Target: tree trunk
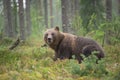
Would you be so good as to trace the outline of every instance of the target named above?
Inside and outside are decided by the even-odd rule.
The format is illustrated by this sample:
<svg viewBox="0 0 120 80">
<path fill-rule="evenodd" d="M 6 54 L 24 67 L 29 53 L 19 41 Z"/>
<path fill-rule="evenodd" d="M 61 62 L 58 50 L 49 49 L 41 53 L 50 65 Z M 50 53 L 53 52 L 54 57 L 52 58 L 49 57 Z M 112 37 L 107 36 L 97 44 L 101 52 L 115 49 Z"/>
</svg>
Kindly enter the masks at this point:
<svg viewBox="0 0 120 80">
<path fill-rule="evenodd" d="M 53 27 L 53 5 L 52 2 L 53 4 L 52 0 L 50 0 L 50 26 Z"/>
<path fill-rule="evenodd" d="M 106 0 L 106 19 L 109 21 L 113 20 L 112 19 L 112 0 Z"/>
<path fill-rule="evenodd" d="M 39 16 L 43 16 L 42 8 L 44 8 L 42 6 L 43 0 L 37 0 L 38 5 L 37 3 L 38 8 L 38 12 Z"/>
<path fill-rule="evenodd" d="M 43 26 L 44 23 L 43 16 L 44 18 L 43 9 L 44 11 L 43 6 L 43 1 L 45 0 L 37 0 L 36 3 L 37 8 L 36 9 L 38 13 L 37 16 L 38 14 L 38 25 L 42 26 L 41 25 Z M 40 28 L 40 27 L 39 26 L 39 28 Z"/>
<path fill-rule="evenodd" d="M 21 40 L 25 40 L 25 29 L 24 16 L 24 11 L 23 4 L 23 0 L 18 0 L 19 6 L 19 21 L 20 33 L 20 38 Z"/>
<path fill-rule="evenodd" d="M 71 0 L 71 12 L 73 17 L 77 15 L 78 15 L 78 14 L 80 11 L 80 0 Z"/>
<path fill-rule="evenodd" d="M 120 0 L 118 0 L 118 13 L 120 17 Z"/>
<path fill-rule="evenodd" d="M 12 14 L 11 5 L 11 1 L 9 0 L 3 0 L 4 11 L 4 15 L 5 23 L 4 21 L 5 25 L 5 36 L 10 37 L 14 37 L 13 29 L 12 18 Z"/>
<path fill-rule="evenodd" d="M 106 0 L 106 19 L 109 23 L 112 19 L 112 0 Z M 105 34 L 105 40 L 106 44 L 111 44 L 110 39 L 110 35 L 111 31 L 108 29 Z"/>
<path fill-rule="evenodd" d="M 77 0 L 71 0 L 71 14 L 73 19 L 75 15 L 75 4 L 76 6 L 75 1 Z"/>
<path fill-rule="evenodd" d="M 62 24 L 63 32 L 69 32 L 69 30 L 68 29 L 70 28 L 69 17 L 69 13 L 68 15 L 69 9 L 68 11 L 69 7 L 69 4 L 68 6 L 69 0 L 61 0 L 62 13 Z"/>
<path fill-rule="evenodd" d="M 31 21 L 30 8 L 30 0 L 26 0 L 26 28 L 27 30 L 26 35 L 29 37 L 31 33 Z"/>
<path fill-rule="evenodd" d="M 79 14 L 80 10 L 80 0 L 74 0 L 75 10 L 75 14 Z"/>
<path fill-rule="evenodd" d="M 44 13 L 45 23 L 45 27 L 48 28 L 48 7 L 47 0 L 44 0 Z"/>
<path fill-rule="evenodd" d="M 18 31 L 18 21 L 17 18 L 18 20 L 17 13 L 17 4 L 16 0 L 13 0 L 13 29 L 15 36 L 16 37 L 17 37 Z"/>
</svg>

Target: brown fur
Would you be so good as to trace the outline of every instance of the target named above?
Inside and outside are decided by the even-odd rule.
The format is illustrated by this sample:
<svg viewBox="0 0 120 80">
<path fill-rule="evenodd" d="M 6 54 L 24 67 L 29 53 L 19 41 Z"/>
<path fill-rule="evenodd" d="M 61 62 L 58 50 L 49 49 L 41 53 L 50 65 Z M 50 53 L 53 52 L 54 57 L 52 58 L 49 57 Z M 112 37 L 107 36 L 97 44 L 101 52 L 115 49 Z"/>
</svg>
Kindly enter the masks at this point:
<svg viewBox="0 0 120 80">
<path fill-rule="evenodd" d="M 81 58 L 80 54 L 84 54 L 85 56 L 89 56 L 92 52 L 93 51 L 99 51 L 99 53 L 95 56 L 99 57 L 97 58 L 100 59 L 104 57 L 104 53 L 102 49 L 94 40 L 82 37 L 80 37 L 67 33 L 60 32 L 58 27 L 54 29 L 49 29 L 44 33 L 47 34 L 44 38 L 45 42 L 47 43 L 47 36 L 52 34 L 52 33 L 56 34 L 52 37 L 54 39 L 52 43 L 50 44 L 48 44 L 55 52 L 55 56 L 54 60 L 57 60 L 57 58 L 62 59 L 67 59 L 65 58 L 71 59 L 73 54 L 74 56 L 75 54 L 76 59 L 80 62 L 78 63 L 81 63 L 82 57 Z"/>
</svg>

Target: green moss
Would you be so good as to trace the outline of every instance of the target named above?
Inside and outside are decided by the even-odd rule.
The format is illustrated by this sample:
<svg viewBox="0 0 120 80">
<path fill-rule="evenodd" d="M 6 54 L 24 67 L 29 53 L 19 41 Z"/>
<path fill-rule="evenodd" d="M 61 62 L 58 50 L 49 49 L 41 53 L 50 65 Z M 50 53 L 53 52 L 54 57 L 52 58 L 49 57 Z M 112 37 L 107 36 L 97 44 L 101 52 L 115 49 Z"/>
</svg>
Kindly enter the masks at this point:
<svg viewBox="0 0 120 80">
<path fill-rule="evenodd" d="M 21 80 L 19 79 L 28 80 L 40 80 L 38 79 L 45 80 L 85 80 L 94 80 L 98 79 L 105 80 L 115 79 L 115 80 L 119 79 L 119 69 L 117 65 L 120 61 L 119 60 L 120 56 L 119 55 L 119 51 L 120 51 L 117 45 L 115 46 L 105 46 L 105 58 L 98 62 L 100 64 L 96 64 L 96 57 L 93 55 L 92 55 L 87 58 L 84 57 L 84 61 L 80 64 L 78 64 L 78 61 L 74 59 L 76 58 L 70 60 L 66 59 L 61 61 L 62 60 L 55 61 L 55 63 L 52 59 L 53 55 L 54 55 L 54 51 L 47 47 L 41 47 L 42 43 L 39 39 L 34 40 L 30 39 L 23 43 L 22 43 L 17 47 L 13 50 L 8 50 L 9 45 L 11 45 L 11 42 L 10 42 L 6 45 L 4 45 L 4 42 L 1 46 L 0 44 L 0 79 L 3 80 Z"/>
</svg>

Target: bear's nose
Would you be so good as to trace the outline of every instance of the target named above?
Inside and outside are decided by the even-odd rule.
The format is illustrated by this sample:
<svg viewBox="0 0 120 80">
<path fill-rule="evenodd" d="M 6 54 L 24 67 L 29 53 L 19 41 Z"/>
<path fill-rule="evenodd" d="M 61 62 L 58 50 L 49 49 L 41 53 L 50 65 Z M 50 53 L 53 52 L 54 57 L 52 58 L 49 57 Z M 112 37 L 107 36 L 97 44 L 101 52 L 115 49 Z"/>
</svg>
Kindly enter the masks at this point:
<svg viewBox="0 0 120 80">
<path fill-rule="evenodd" d="M 52 38 L 48 38 L 49 42 L 51 39 Z"/>
</svg>

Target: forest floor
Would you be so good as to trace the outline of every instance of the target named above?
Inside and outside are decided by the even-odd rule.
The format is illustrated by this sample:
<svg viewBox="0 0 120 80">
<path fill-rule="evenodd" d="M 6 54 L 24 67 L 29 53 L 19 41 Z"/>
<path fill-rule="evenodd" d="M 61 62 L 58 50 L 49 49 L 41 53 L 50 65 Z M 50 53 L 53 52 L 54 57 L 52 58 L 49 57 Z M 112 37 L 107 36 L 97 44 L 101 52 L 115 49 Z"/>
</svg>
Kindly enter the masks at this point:
<svg viewBox="0 0 120 80">
<path fill-rule="evenodd" d="M 90 58 L 85 58 L 85 60 L 80 64 L 78 64 L 77 60 L 72 59 L 70 60 L 59 60 L 54 62 L 52 59 L 53 55 L 54 55 L 53 50 L 47 47 L 41 47 L 44 43 L 42 40 L 38 39 L 31 39 L 21 43 L 15 49 L 11 50 L 8 49 L 9 47 L 12 43 L 12 41 L 7 39 L 5 40 L 0 41 L 0 80 L 119 80 L 120 78 L 120 46 L 119 44 L 114 46 L 106 46 L 104 47 L 105 53 L 105 58 L 101 60 L 98 64 L 94 63 L 95 61 L 94 56 L 88 57 Z"/>
</svg>

